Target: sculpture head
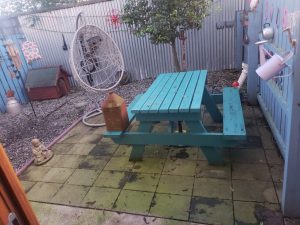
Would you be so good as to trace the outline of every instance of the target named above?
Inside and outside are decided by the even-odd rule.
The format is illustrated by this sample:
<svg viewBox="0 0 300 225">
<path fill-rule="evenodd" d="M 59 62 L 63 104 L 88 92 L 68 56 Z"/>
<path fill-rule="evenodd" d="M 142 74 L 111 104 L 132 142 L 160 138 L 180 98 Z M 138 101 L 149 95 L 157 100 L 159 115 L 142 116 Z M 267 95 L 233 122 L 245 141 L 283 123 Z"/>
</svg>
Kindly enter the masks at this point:
<svg viewBox="0 0 300 225">
<path fill-rule="evenodd" d="M 38 147 L 39 147 L 41 143 L 40 143 L 39 139 L 32 139 L 31 143 L 33 145 L 31 146 Z"/>
</svg>

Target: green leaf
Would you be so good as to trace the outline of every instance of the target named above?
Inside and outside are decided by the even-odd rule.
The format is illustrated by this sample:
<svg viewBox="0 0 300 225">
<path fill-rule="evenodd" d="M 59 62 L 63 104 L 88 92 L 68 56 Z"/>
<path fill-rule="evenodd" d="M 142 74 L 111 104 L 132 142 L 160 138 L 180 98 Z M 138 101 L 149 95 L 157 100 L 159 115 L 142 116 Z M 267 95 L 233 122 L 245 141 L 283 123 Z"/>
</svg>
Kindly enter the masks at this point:
<svg viewBox="0 0 300 225">
<path fill-rule="evenodd" d="M 179 29 L 185 31 L 191 29 L 200 29 L 203 21 L 209 14 L 210 7 L 211 5 L 210 0 L 191 0 L 187 1 L 179 0 L 127 0 L 124 9 L 124 13 L 122 17 L 123 22 L 129 26 L 133 33 L 139 36 L 143 36 L 148 35 L 151 41 L 156 44 L 163 43 L 173 43 L 179 36 Z"/>
</svg>

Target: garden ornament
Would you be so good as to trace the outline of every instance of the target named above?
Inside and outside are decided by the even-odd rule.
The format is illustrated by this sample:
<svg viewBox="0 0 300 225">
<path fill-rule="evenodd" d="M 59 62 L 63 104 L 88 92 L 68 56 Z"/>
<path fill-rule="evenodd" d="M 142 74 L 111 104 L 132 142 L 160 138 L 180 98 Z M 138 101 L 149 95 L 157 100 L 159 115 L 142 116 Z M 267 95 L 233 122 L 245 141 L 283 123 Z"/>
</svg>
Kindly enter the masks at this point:
<svg viewBox="0 0 300 225">
<path fill-rule="evenodd" d="M 53 156 L 53 152 L 52 151 L 47 149 L 40 141 L 39 139 L 33 139 L 31 142 L 32 146 L 32 150 L 34 157 L 34 161 L 35 165 L 41 165 L 45 163 L 50 160 Z"/>
<path fill-rule="evenodd" d="M 251 0 L 250 5 L 250 10 L 253 11 L 256 9 L 259 3 L 259 0 Z"/>
<path fill-rule="evenodd" d="M 19 52 L 17 48 L 12 40 L 7 40 L 5 43 L 6 49 L 13 63 L 18 70 L 20 70 L 21 66 L 22 66 L 22 62 L 21 61 Z"/>
<path fill-rule="evenodd" d="M 242 63 L 242 67 L 243 69 L 241 74 L 237 82 L 239 83 L 238 89 L 240 89 L 244 83 L 247 77 L 248 73 L 248 64 L 244 63 Z"/>
<path fill-rule="evenodd" d="M 6 94 L 7 98 L 6 109 L 7 113 L 11 115 L 16 115 L 20 113 L 21 111 L 21 106 L 19 102 L 15 99 L 14 95 L 14 91 L 10 90 L 8 90 Z"/>
<path fill-rule="evenodd" d="M 245 81 L 247 77 L 248 73 L 248 64 L 244 63 L 242 63 L 242 67 L 243 69 L 241 74 L 238 80 L 239 81 L 235 81 L 232 83 L 232 87 L 239 89 L 241 88 Z"/>
<path fill-rule="evenodd" d="M 25 41 L 22 45 L 22 51 L 24 55 L 27 62 L 27 63 L 31 64 L 33 61 L 38 60 L 42 58 L 39 52 L 39 51 L 38 47 L 36 43 L 31 41 Z"/>
<path fill-rule="evenodd" d="M 116 27 L 120 27 L 121 23 L 122 23 L 121 18 L 121 14 L 118 9 L 112 9 L 112 11 L 111 9 L 107 15 L 107 22 L 111 25 Z"/>
<path fill-rule="evenodd" d="M 272 40 L 274 37 L 274 31 L 273 27 L 271 27 L 270 23 L 265 23 L 263 27 L 262 34 L 263 38 L 266 40 Z"/>
<path fill-rule="evenodd" d="M 256 72 L 262 79 L 267 81 L 272 78 L 276 75 L 283 69 L 287 66 L 286 63 L 288 61 L 293 57 L 294 53 L 292 51 L 288 53 L 283 57 L 277 54 L 275 54 L 268 60 L 256 70 Z"/>
<path fill-rule="evenodd" d="M 289 41 L 293 48 L 295 48 L 297 43 L 297 40 L 292 38 L 292 34 L 291 29 L 292 28 L 288 27 L 284 29 L 283 32 L 288 32 Z"/>
</svg>

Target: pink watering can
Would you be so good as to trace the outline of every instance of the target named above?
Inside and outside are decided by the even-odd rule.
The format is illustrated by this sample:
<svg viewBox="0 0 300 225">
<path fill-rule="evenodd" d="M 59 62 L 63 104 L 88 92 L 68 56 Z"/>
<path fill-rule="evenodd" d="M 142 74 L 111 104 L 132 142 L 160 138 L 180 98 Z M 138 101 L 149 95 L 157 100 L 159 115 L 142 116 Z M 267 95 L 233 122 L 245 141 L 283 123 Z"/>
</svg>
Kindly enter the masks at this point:
<svg viewBox="0 0 300 225">
<path fill-rule="evenodd" d="M 283 57 L 277 54 L 275 54 L 268 60 L 256 70 L 256 72 L 262 79 L 267 81 L 274 77 L 275 76 L 283 69 L 287 66 L 286 63 L 288 61 L 293 58 L 294 53 L 291 51 L 283 56 Z"/>
</svg>

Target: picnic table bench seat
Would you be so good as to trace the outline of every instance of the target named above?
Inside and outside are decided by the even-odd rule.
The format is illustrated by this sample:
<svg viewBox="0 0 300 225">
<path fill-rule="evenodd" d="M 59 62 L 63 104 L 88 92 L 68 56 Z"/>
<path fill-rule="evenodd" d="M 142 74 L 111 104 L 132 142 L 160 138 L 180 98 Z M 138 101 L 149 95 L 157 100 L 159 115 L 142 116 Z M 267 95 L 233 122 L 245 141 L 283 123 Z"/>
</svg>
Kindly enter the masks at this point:
<svg viewBox="0 0 300 225">
<path fill-rule="evenodd" d="M 135 119 L 140 122 L 137 131 L 130 131 L 130 129 L 123 131 L 105 132 L 104 137 L 110 137 L 118 144 L 122 144 L 133 145 L 133 149 L 129 160 L 136 161 L 141 160 L 144 150 L 144 146 L 152 144 L 165 145 L 181 145 L 201 147 L 210 164 L 219 164 L 223 162 L 223 147 L 234 147 L 239 143 L 238 141 L 246 139 L 246 131 L 244 121 L 243 113 L 238 90 L 230 87 L 224 89 L 222 94 L 209 94 L 205 87 L 206 75 L 206 71 L 193 71 L 189 72 L 169 74 L 163 74 L 159 76 L 144 94 L 138 95 L 128 107 L 128 114 L 130 123 Z M 205 105 L 207 110 L 215 122 L 223 123 L 223 132 L 208 132 L 201 120 L 201 105 Z M 152 132 L 153 123 L 162 121 L 169 121 L 170 126 L 168 132 L 156 133 Z M 188 128 L 188 132 L 184 133 L 175 133 L 172 126 L 178 121 L 184 121 Z M 217 104 L 223 104 L 223 111 L 221 114 Z"/>
<path fill-rule="evenodd" d="M 245 123 L 244 122 L 243 112 L 240 99 L 239 90 L 234 88 L 224 88 L 223 93 L 223 132 L 224 136 L 226 139 L 235 140 L 245 139 L 246 135 Z"/>
</svg>

